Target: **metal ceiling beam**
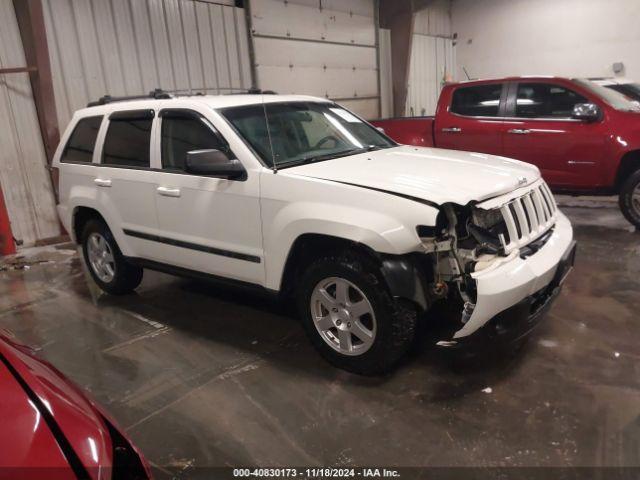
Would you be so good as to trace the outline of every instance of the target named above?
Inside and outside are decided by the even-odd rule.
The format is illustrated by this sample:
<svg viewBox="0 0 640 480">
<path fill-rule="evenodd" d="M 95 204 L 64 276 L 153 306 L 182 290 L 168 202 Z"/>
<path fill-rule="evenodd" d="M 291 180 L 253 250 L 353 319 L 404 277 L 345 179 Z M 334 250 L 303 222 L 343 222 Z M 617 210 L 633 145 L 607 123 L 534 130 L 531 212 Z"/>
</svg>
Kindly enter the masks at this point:
<svg viewBox="0 0 640 480">
<path fill-rule="evenodd" d="M 13 4 L 21 37 L 32 90 L 47 160 L 50 164 L 60 138 L 55 102 L 49 53 L 48 49 L 42 3 L 41 0 L 13 0 Z"/>
</svg>

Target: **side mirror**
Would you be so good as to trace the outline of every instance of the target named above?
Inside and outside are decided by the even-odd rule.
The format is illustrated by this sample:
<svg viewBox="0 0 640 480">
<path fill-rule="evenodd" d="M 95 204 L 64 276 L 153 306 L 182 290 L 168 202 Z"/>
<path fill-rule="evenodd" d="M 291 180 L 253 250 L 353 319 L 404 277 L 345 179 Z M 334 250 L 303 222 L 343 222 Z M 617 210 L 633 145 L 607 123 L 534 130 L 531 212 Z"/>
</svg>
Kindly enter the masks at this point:
<svg viewBox="0 0 640 480">
<path fill-rule="evenodd" d="M 591 103 L 579 103 L 574 106 L 572 114 L 572 118 L 590 122 L 598 121 L 601 117 L 601 111 L 599 107 L 595 104 Z"/>
<path fill-rule="evenodd" d="M 384 134 L 386 134 L 385 129 L 382 127 L 376 127 L 377 130 Z"/>
<path fill-rule="evenodd" d="M 195 150 L 187 153 L 185 168 L 188 173 L 231 179 L 238 179 L 246 176 L 246 172 L 240 161 L 236 159 L 229 159 L 225 153 L 216 149 L 208 149 L 204 150 Z"/>
</svg>

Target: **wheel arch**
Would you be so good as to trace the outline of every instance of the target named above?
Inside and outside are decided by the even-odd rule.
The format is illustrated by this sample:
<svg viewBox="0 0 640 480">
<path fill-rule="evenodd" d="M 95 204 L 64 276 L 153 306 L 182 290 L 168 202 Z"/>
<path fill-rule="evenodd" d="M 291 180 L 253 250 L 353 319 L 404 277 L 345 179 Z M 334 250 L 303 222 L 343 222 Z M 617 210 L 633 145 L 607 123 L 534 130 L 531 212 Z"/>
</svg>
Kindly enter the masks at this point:
<svg viewBox="0 0 640 480">
<path fill-rule="evenodd" d="M 72 218 L 72 229 L 71 233 L 74 238 L 73 239 L 76 243 L 80 243 L 83 230 L 88 221 L 92 219 L 97 219 L 102 221 L 108 225 L 106 219 L 101 215 L 99 211 L 91 207 L 83 206 L 77 206 L 73 209 Z"/>
<path fill-rule="evenodd" d="M 615 190 L 615 193 L 620 193 L 620 190 L 626 179 L 636 171 L 640 169 L 640 150 L 634 150 L 624 154 L 619 164 L 614 186 Z"/>
<path fill-rule="evenodd" d="M 380 261 L 378 255 L 373 249 L 364 244 L 350 239 L 326 234 L 314 233 L 306 233 L 298 236 L 294 241 L 290 249 L 285 262 L 280 281 L 280 291 L 282 295 L 288 295 L 292 293 L 295 283 L 303 268 L 315 259 L 330 252 L 336 252 L 344 250 L 353 250 L 365 255 L 379 263 Z"/>
<path fill-rule="evenodd" d="M 351 240 L 324 234 L 302 234 L 295 240 L 289 253 L 284 267 L 280 285 L 280 294 L 284 296 L 291 295 L 297 284 L 297 280 L 304 270 L 305 266 L 310 264 L 313 260 L 329 253 L 347 250 L 366 256 L 379 266 L 381 276 L 389 292 L 393 297 L 407 299 L 422 311 L 428 310 L 429 304 L 427 290 L 427 277 L 411 254 L 407 255 L 398 255 L 380 254 L 367 245 Z"/>
</svg>

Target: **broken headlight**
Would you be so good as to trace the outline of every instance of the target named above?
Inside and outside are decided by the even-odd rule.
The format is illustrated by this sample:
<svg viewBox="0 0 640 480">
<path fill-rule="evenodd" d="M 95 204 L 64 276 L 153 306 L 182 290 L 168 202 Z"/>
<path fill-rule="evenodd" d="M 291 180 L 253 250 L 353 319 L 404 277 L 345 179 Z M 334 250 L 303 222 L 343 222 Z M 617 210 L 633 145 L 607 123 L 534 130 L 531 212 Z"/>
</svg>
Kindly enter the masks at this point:
<svg viewBox="0 0 640 480">
<path fill-rule="evenodd" d="M 477 226 L 489 230 L 496 226 L 500 223 L 504 221 L 501 211 L 498 209 L 484 210 L 486 209 L 474 208 L 472 215 L 472 223 Z"/>
<path fill-rule="evenodd" d="M 467 226 L 468 231 L 478 244 L 478 253 L 499 254 L 504 254 L 504 248 L 506 245 L 507 227 L 500 209 L 485 210 L 477 208 L 473 210 L 471 220 Z"/>
</svg>

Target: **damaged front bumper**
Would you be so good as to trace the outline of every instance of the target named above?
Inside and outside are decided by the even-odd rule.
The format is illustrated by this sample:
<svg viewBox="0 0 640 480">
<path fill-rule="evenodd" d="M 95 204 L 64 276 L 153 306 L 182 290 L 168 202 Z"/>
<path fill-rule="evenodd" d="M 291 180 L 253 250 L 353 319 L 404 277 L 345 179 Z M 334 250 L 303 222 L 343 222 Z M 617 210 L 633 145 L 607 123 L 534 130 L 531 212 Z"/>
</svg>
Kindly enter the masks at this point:
<svg viewBox="0 0 640 480">
<path fill-rule="evenodd" d="M 476 282 L 477 294 L 476 302 L 472 312 L 462 327 L 454 333 L 451 339 L 440 343 L 444 345 L 453 345 L 466 342 L 472 337 L 477 337 L 480 333 L 503 336 L 515 340 L 525 335 L 536 326 L 542 315 L 550 306 L 559 293 L 563 282 L 573 265 L 576 247 L 570 222 L 562 213 L 558 212 L 558 217 L 552 234 L 545 244 L 534 254 L 525 258 L 518 256 L 493 269 L 473 273 L 472 278 Z"/>
</svg>

